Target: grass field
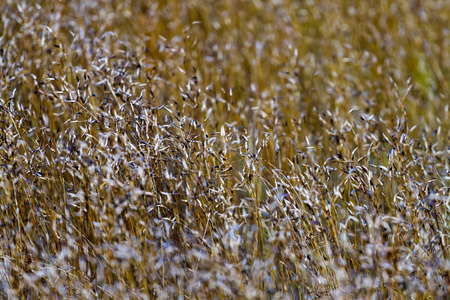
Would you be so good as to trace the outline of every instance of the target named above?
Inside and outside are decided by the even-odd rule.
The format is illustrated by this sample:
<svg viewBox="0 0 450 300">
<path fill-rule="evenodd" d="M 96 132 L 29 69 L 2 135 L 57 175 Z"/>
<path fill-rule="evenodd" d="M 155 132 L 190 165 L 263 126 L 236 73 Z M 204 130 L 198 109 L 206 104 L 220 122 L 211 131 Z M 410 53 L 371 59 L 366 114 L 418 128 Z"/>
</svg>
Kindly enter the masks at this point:
<svg viewBox="0 0 450 300">
<path fill-rule="evenodd" d="M 371 299 L 440 299 L 450 293 L 450 142 L 450 0 L 367 0 L 304 0 L 157 1 L 131 0 L 23 1 L 3 0 L 0 6 L 0 294 L 6 299 Z"/>
</svg>

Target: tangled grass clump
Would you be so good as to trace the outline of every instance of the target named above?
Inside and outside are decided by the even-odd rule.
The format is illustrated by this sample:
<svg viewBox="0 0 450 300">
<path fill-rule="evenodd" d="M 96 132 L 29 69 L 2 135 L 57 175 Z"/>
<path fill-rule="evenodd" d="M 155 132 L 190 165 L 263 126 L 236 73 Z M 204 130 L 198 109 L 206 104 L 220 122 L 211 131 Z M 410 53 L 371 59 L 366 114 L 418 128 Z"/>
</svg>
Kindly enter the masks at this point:
<svg viewBox="0 0 450 300">
<path fill-rule="evenodd" d="M 445 298 L 450 289 L 449 233 L 450 229 L 450 127 L 449 108 L 450 88 L 450 2 L 445 0 L 357 1 L 262 1 L 254 0 L 210 1 L 149 1 L 133 0 L 21 1 L 5 0 L 0 3 L 0 274 L 0 294 L 7 299 L 58 298 L 168 299 L 179 298 L 219 299 L 238 298 L 302 299 L 325 298 L 418 299 Z"/>
</svg>

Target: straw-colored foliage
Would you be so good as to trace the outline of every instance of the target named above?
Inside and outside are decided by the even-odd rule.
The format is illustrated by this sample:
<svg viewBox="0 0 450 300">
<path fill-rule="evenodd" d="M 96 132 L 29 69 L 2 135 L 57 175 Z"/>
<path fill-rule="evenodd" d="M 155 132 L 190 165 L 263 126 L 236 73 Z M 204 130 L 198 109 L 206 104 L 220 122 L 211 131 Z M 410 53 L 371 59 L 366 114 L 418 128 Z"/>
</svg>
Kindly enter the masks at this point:
<svg viewBox="0 0 450 300">
<path fill-rule="evenodd" d="M 113 0 L 41 1 L 2 0 L 0 8 L 0 293 L 6 298 L 220 299 L 241 298 L 281 299 L 351 298 L 444 298 L 450 288 L 449 232 L 450 88 L 450 0 L 313 1 L 269 0 L 117 1 Z"/>
</svg>

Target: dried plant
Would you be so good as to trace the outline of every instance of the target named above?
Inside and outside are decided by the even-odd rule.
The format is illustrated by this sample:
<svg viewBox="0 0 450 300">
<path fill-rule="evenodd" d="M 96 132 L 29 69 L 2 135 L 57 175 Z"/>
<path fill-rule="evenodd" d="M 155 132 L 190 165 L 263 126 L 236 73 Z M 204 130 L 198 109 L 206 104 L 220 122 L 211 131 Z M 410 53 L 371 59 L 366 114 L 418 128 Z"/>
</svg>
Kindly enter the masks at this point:
<svg viewBox="0 0 450 300">
<path fill-rule="evenodd" d="M 363 299 L 445 298 L 450 288 L 449 232 L 450 134 L 449 104 L 450 90 L 450 1 L 327 1 L 319 0 L 145 1 L 83 0 L 71 1 L 3 0 L 0 5 L 0 254 L 0 294 L 7 299 L 63 298 L 162 299 L 252 299 Z"/>
</svg>

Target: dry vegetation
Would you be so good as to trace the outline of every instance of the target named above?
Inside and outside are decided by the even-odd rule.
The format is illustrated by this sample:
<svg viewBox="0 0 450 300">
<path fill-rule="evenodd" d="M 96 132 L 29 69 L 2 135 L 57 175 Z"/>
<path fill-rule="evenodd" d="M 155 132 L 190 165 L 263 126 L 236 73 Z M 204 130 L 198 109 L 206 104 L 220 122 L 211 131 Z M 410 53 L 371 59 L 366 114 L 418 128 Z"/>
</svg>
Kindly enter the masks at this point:
<svg viewBox="0 0 450 300">
<path fill-rule="evenodd" d="M 356 298 L 444 298 L 450 288 L 449 142 L 450 52 L 450 0 L 359 1 L 289 0 L 175 1 L 30 1 L 2 0 L 0 6 L 0 211 L 0 291 L 4 298 L 32 299 L 37 298 L 189 299 L 260 298 L 271 299 Z"/>
</svg>

